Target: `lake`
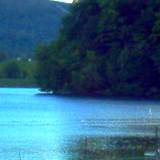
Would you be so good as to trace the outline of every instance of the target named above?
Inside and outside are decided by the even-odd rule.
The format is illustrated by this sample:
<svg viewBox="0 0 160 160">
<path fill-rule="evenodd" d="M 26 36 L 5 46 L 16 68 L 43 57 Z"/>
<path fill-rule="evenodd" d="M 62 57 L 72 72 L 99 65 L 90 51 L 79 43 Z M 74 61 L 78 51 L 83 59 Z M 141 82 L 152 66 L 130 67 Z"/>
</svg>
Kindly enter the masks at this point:
<svg viewBox="0 0 160 160">
<path fill-rule="evenodd" d="M 0 160 L 13 160 L 18 159 L 26 160 L 30 159 L 39 160 L 64 160 L 73 159 L 83 150 L 83 146 L 90 142 L 88 141 L 97 143 L 101 140 L 101 144 L 107 148 L 112 143 L 107 139 L 110 137 L 115 140 L 118 137 L 129 138 L 127 137 L 132 137 L 144 138 L 141 140 L 146 141 L 145 137 L 154 137 L 155 133 L 155 129 L 160 123 L 160 101 L 128 100 L 118 100 L 97 98 L 68 97 L 49 95 L 45 94 L 34 88 L 30 89 L 22 88 L 1 88 L 0 91 Z M 120 156 L 116 152 L 114 155 Z M 123 139 L 123 142 L 129 140 Z M 84 160 L 80 154 L 80 157 Z"/>
</svg>

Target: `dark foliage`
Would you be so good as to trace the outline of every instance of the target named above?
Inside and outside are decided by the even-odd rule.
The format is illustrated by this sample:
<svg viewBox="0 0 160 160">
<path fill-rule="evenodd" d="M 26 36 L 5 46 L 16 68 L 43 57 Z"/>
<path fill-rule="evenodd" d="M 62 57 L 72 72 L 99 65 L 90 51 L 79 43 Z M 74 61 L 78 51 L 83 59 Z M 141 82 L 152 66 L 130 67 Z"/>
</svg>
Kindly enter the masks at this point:
<svg viewBox="0 0 160 160">
<path fill-rule="evenodd" d="M 79 0 L 72 3 L 71 11 L 64 20 L 59 38 L 54 42 L 47 46 L 41 46 L 37 51 L 36 57 L 37 59 L 37 79 L 43 90 L 50 90 L 56 93 L 67 93 L 87 95 L 123 96 L 138 97 L 160 97 L 160 15 L 160 0 L 87 0 Z"/>
</svg>

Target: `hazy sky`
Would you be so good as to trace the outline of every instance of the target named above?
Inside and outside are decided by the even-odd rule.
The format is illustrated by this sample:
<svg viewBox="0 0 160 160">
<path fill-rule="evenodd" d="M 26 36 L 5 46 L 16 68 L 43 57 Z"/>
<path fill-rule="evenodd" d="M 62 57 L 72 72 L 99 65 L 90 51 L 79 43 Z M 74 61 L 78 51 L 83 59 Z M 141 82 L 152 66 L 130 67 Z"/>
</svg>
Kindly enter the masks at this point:
<svg viewBox="0 0 160 160">
<path fill-rule="evenodd" d="M 70 3 L 72 3 L 73 0 L 55 0 L 58 1 Z"/>
</svg>

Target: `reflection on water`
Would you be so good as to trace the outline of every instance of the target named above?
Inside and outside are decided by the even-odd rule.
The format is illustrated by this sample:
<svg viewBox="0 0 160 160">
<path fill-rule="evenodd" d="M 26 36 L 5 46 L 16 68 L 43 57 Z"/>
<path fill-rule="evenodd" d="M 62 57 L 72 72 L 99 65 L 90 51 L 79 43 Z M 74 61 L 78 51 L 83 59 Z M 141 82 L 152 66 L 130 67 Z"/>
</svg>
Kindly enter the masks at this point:
<svg viewBox="0 0 160 160">
<path fill-rule="evenodd" d="M 141 137 L 79 137 L 72 143 L 68 146 L 67 145 L 68 151 L 68 155 L 71 155 L 66 158 L 69 160 L 73 159 L 76 160 L 125 160 L 137 160 L 141 159 L 142 160 L 146 158 L 144 154 L 146 150 L 150 151 L 154 151 L 156 148 L 157 139 L 153 137 L 139 138 Z"/>
<path fill-rule="evenodd" d="M 0 90 L 0 160 L 73 160 L 119 160 L 144 159 L 144 153 L 147 151 L 155 151 L 157 148 L 157 138 L 155 135 L 155 128 L 160 125 L 160 102 L 146 101 L 111 100 L 87 98 L 68 97 L 44 95 L 38 96 L 40 92 L 36 89 L 21 89 L 11 88 L 13 89 L 4 88 Z"/>
<path fill-rule="evenodd" d="M 4 158 L 11 159 L 25 159 L 23 160 L 32 159 L 44 159 L 65 160 L 146 160 L 148 159 L 144 155 L 146 151 L 156 151 L 157 143 L 157 139 L 154 137 L 97 137 L 90 136 L 92 137 L 86 137 L 80 136 L 78 137 L 71 137 L 65 140 L 61 146 L 60 148 L 54 148 L 50 150 L 45 149 L 47 150 L 42 149 L 42 150 L 29 149 L 25 150 L 25 149 L 19 151 L 15 150 L 11 150 L 8 152 L 4 150 L 2 151 L 0 155 Z M 8 155 L 13 157 L 8 158 Z M 152 158 L 151 158 L 147 160 L 152 160 Z M 155 156 L 153 159 L 156 158 Z"/>
</svg>

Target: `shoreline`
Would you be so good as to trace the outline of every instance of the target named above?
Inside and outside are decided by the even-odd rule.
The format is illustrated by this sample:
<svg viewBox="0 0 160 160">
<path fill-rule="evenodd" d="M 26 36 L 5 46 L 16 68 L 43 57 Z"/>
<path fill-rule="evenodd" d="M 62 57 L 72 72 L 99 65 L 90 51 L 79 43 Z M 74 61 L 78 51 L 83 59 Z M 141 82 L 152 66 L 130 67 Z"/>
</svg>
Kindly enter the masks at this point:
<svg viewBox="0 0 160 160">
<path fill-rule="evenodd" d="M 42 89 L 35 83 L 27 83 L 29 84 L 23 83 L 17 83 L 16 85 L 14 84 L 3 84 L 2 86 L 1 81 L 0 79 L 0 88 L 37 88 L 43 93 L 36 94 L 39 95 L 49 95 L 54 96 L 65 97 L 70 98 L 68 97 L 81 98 L 85 98 L 83 99 L 88 98 L 96 99 L 109 100 L 113 100 L 117 101 L 121 100 L 130 101 L 155 101 L 159 102 L 160 101 L 160 97 L 156 96 L 158 97 L 145 97 L 139 96 L 141 97 L 131 96 L 115 96 L 100 94 L 80 94 L 68 92 L 60 92 L 46 91 Z M 10 81 L 12 81 L 11 79 Z M 14 80 L 13 81 L 14 83 Z"/>
</svg>

